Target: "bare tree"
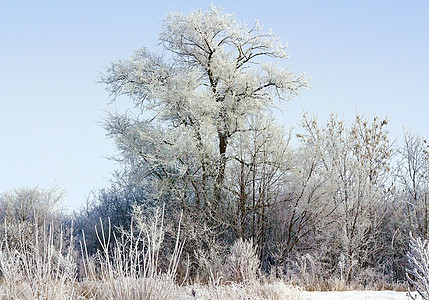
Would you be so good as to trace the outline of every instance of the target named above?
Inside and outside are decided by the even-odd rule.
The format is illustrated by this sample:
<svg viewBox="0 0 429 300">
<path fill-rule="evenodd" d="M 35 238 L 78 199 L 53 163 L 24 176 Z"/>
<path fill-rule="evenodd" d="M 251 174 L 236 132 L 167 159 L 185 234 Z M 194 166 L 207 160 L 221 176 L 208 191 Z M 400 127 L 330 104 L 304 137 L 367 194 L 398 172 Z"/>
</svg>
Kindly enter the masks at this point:
<svg viewBox="0 0 429 300">
<path fill-rule="evenodd" d="M 251 239 L 256 242 L 260 258 L 264 258 L 266 251 L 267 233 L 271 230 L 272 220 L 279 208 L 279 204 L 285 192 L 287 174 L 291 167 L 291 155 L 289 147 L 289 133 L 274 123 L 272 119 L 254 117 L 249 120 L 248 130 L 239 134 L 237 139 L 232 142 L 231 160 L 228 176 L 227 186 L 232 190 L 231 198 L 236 199 L 233 213 L 234 227 L 238 235 L 243 239 Z"/>
<path fill-rule="evenodd" d="M 339 121 L 335 115 L 331 115 L 325 127 L 320 127 L 316 119 L 305 116 L 303 122 L 303 127 L 306 132 L 303 136 L 307 143 L 316 145 L 324 167 L 331 177 L 329 186 L 333 188 L 332 201 L 335 208 L 335 219 L 336 233 L 331 242 L 338 245 L 339 252 L 336 259 L 340 258 L 340 275 L 348 284 L 358 269 L 368 266 L 373 255 L 379 251 L 377 236 L 383 219 L 386 212 L 383 204 L 390 189 L 389 176 L 392 146 L 388 139 L 388 133 L 386 129 L 387 120 L 379 120 L 376 116 L 372 122 L 358 115 L 349 129 L 346 128 L 343 121 Z"/>
<path fill-rule="evenodd" d="M 406 131 L 404 133 L 404 145 L 398 150 L 399 154 L 399 159 L 397 173 L 397 177 L 399 185 L 399 197 L 402 199 L 404 207 L 403 212 L 407 220 L 405 232 L 411 231 L 425 238 L 428 238 L 429 222 L 429 166 L 428 145 L 425 139 Z"/>
<path fill-rule="evenodd" d="M 275 245 L 274 250 L 277 260 L 280 264 L 284 264 L 295 258 L 302 252 L 307 253 L 312 250 L 320 250 L 321 242 L 329 236 L 329 231 L 330 225 L 336 217 L 336 212 L 337 204 L 331 201 L 335 189 L 332 185 L 331 172 L 324 164 L 324 157 L 320 151 L 321 149 L 313 140 L 301 134 L 296 134 L 301 144 L 299 147 L 292 152 L 290 164 L 290 169 L 285 179 L 286 183 L 284 188 L 285 190 L 277 207 L 275 221 L 273 224 L 275 235 L 274 241 Z"/>
</svg>

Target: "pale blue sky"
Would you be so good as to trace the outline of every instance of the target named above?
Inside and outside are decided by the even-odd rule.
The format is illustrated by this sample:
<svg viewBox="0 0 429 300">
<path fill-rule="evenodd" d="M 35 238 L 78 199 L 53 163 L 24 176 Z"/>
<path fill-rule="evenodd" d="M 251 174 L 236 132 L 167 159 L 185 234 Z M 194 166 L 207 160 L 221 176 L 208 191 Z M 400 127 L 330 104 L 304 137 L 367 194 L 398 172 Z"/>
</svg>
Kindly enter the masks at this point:
<svg viewBox="0 0 429 300">
<path fill-rule="evenodd" d="M 429 111 L 429 1 L 196 1 L 0 1 L 0 193 L 21 186 L 38 186 L 48 188 L 55 184 L 67 189 L 66 206 L 72 210 L 82 205 L 92 189 L 108 185 L 107 179 L 116 166 L 104 157 L 114 153 L 112 142 L 106 139 L 100 123 L 109 100 L 103 86 L 96 84 L 100 72 L 104 72 L 110 62 L 128 58 L 136 50 L 144 46 L 155 50 L 162 20 L 168 12 L 208 8 L 211 3 L 235 14 L 238 20 L 249 23 L 258 18 L 266 29 L 272 28 L 274 33 L 289 44 L 290 57 L 288 64 L 295 73 L 307 72 L 312 78 L 313 89 L 282 105 L 281 122 L 288 126 L 295 125 L 304 109 L 325 118 L 332 110 L 350 120 L 356 112 L 389 117 L 392 136 L 401 138 L 402 125 L 423 136 L 428 136 L 427 115 Z"/>
</svg>

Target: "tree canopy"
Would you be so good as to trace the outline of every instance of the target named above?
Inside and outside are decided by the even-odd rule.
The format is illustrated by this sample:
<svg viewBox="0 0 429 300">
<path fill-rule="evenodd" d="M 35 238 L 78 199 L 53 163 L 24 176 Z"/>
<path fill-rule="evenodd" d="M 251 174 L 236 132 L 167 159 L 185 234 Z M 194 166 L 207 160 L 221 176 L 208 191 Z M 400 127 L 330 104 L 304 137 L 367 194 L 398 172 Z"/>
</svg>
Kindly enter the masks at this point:
<svg viewBox="0 0 429 300">
<path fill-rule="evenodd" d="M 121 150 L 122 158 L 134 172 L 139 180 L 150 177 L 161 193 L 166 190 L 180 198 L 193 199 L 197 206 L 213 206 L 225 201 L 225 179 L 232 151 L 230 146 L 246 132 L 266 129 L 249 121 L 257 116 L 259 125 L 265 123 L 267 107 L 275 105 L 276 101 L 289 99 L 310 85 L 304 75 L 298 75 L 281 66 L 277 61 L 287 59 L 286 46 L 271 31 L 265 32 L 257 22 L 250 27 L 235 20 L 234 15 L 225 13 L 220 9 L 212 7 L 207 12 L 196 10 L 187 15 L 172 12 L 165 20 L 159 37 L 161 54 L 151 52 L 143 47 L 130 60 L 113 63 L 101 80 L 105 84 L 113 99 L 125 95 L 131 98 L 135 106 L 142 114 L 138 116 L 111 114 L 106 123 L 106 128 Z"/>
</svg>

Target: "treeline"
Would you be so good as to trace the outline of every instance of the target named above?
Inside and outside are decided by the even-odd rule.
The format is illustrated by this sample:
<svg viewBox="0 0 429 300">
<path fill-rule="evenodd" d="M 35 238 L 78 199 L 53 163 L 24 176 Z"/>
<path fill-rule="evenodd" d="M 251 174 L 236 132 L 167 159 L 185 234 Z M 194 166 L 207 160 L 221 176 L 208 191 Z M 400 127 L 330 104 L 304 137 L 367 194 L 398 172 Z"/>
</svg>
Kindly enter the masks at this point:
<svg viewBox="0 0 429 300">
<path fill-rule="evenodd" d="M 229 155 L 225 171 L 225 180 L 220 201 L 215 197 L 215 181 L 213 176 L 201 177 L 176 170 L 163 173 L 135 179 L 140 172 L 128 165 L 119 173 L 117 183 L 96 193 L 91 204 L 76 216 L 75 227 L 84 230 L 92 252 L 97 249 L 98 241 L 93 228 L 100 224 L 100 217 L 105 225 L 110 220 L 113 228 L 128 228 L 134 207 L 141 206 L 148 219 L 156 208 L 165 205 L 167 224 L 177 224 L 181 219 L 183 236 L 186 240 L 183 253 L 190 258 L 190 276 L 208 280 L 211 273 L 221 275 L 222 259 L 227 257 L 234 242 L 241 239 L 254 242 L 263 272 L 285 276 L 295 282 L 308 288 L 329 289 L 339 285 L 355 287 L 387 288 L 405 283 L 409 234 L 427 239 L 429 205 L 427 201 L 429 166 L 426 140 L 405 131 L 403 144 L 395 145 L 388 139 L 387 120 L 375 118 L 369 120 L 359 115 L 348 127 L 333 114 L 323 125 L 316 118 L 305 115 L 295 135 L 299 141 L 290 146 L 291 133 L 265 126 L 260 129 L 240 134 L 240 139 Z"/>
</svg>

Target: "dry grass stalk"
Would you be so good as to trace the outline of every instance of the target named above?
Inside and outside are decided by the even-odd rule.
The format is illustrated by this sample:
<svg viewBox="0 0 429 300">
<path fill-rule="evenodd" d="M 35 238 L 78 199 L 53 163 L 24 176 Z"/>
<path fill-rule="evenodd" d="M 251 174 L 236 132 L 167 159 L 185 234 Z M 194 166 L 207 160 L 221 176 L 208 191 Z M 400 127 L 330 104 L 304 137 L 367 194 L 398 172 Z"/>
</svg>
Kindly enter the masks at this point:
<svg viewBox="0 0 429 300">
<path fill-rule="evenodd" d="M 7 226 L 5 226 L 5 236 L 0 248 L 0 267 L 2 278 L 2 284 L 3 290 L 1 294 L 3 299 L 50 299 L 54 300 L 69 299 L 75 296 L 74 291 L 74 287 L 76 279 L 76 266 L 72 250 L 73 238 L 70 234 L 70 240 L 66 248 L 62 228 L 59 233 L 59 236 L 55 237 L 54 224 L 48 226 L 44 223 L 41 233 L 37 226 L 34 235 L 34 241 L 30 242 L 28 237 L 21 241 L 18 247 L 12 247 L 8 245 L 7 232 Z"/>
</svg>

